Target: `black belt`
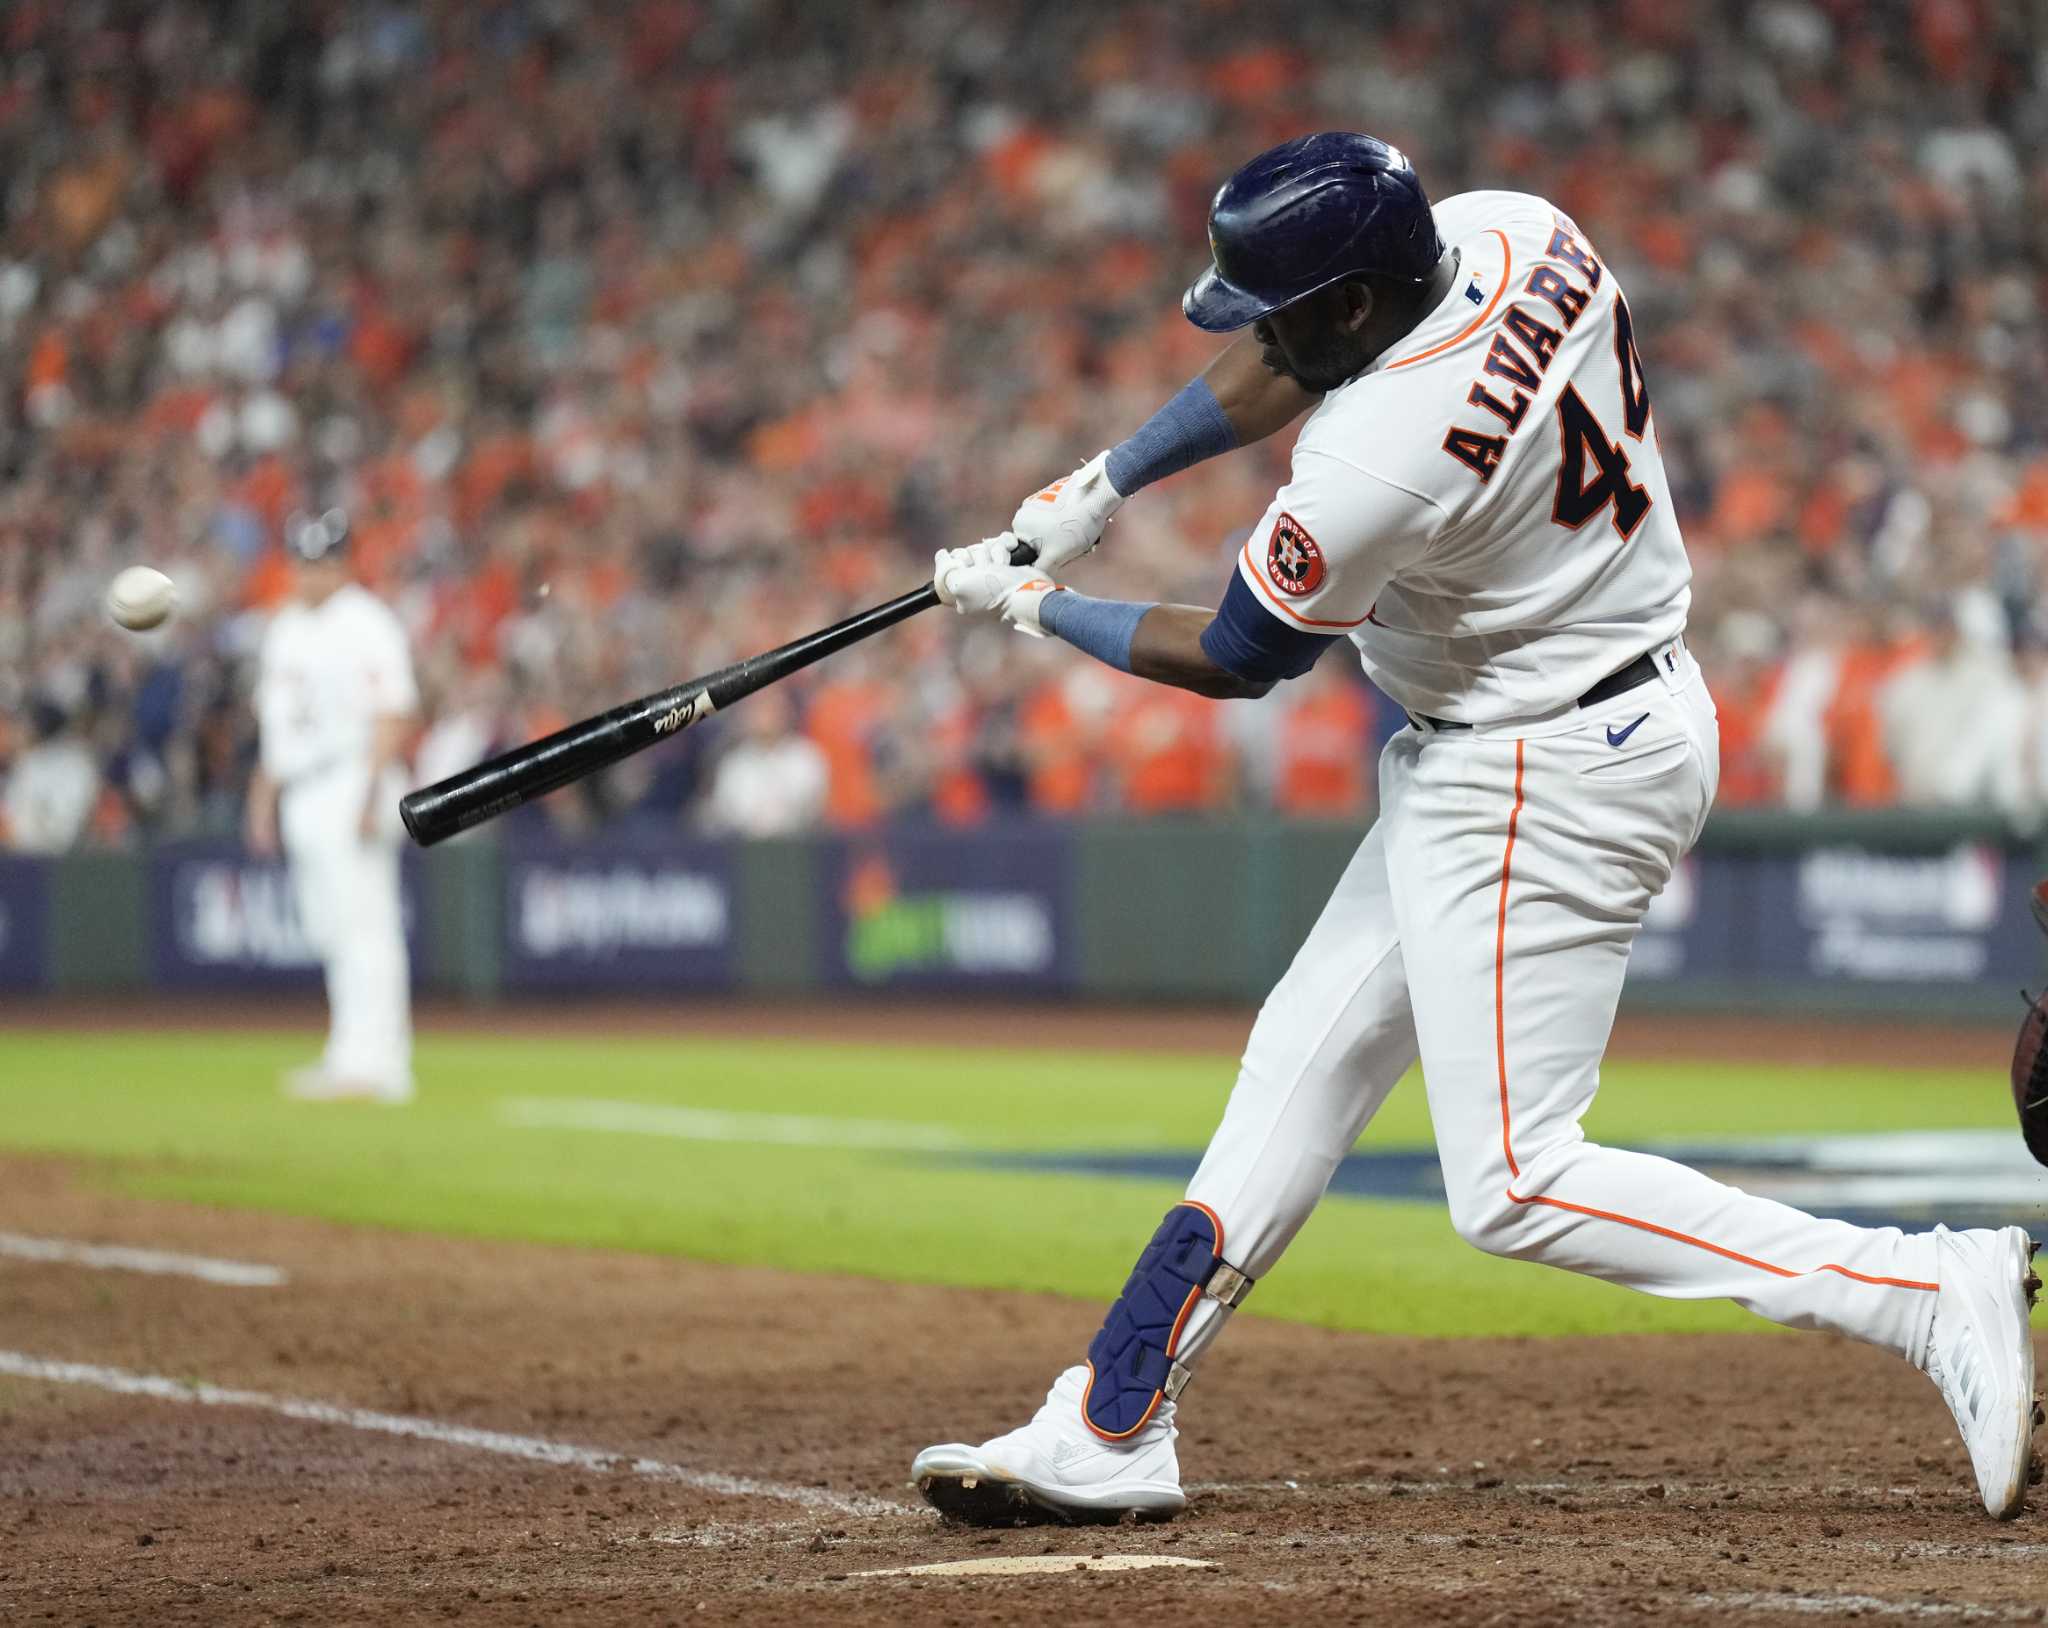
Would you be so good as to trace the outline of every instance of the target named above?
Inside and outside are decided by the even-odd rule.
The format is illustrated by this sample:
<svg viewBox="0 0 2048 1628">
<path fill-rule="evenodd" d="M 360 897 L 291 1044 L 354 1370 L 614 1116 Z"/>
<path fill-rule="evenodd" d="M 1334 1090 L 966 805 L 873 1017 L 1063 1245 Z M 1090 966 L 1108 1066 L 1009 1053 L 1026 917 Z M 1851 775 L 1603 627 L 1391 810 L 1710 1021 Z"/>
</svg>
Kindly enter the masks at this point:
<svg viewBox="0 0 2048 1628">
<path fill-rule="evenodd" d="M 1582 708 L 1589 707 L 1627 692 L 1657 677 L 1657 667 L 1652 655 L 1644 654 L 1598 683 L 1578 698 L 1577 705 Z M 1473 727 L 1468 723 L 1436 719 L 1422 715 L 1410 714 L 1411 721 L 1438 731 L 1464 730 Z"/>
</svg>

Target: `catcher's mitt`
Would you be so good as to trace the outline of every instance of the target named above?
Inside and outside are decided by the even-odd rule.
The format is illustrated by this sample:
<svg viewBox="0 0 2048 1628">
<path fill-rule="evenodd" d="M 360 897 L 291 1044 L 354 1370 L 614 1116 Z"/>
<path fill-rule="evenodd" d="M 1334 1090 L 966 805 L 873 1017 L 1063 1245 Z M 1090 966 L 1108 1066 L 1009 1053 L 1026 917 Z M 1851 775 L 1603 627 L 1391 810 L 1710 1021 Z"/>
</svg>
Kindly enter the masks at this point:
<svg viewBox="0 0 2048 1628">
<path fill-rule="evenodd" d="M 2011 1083 L 2025 1144 L 2038 1162 L 2048 1166 L 2048 1044 L 2048 990 L 2039 997 L 2027 997 L 2030 1005 L 2017 1036 L 2011 1072 Z M 2048 933 L 2048 881 L 2035 886 L 2030 900 L 2036 922 Z"/>
</svg>

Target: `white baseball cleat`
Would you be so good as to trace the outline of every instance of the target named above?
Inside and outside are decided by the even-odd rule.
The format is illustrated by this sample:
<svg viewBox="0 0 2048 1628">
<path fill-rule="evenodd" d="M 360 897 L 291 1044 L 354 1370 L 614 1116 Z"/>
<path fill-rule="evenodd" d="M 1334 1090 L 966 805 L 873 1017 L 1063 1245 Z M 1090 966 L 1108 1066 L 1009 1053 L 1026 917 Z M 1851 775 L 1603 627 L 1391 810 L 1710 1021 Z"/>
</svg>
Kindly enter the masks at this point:
<svg viewBox="0 0 2048 1628">
<path fill-rule="evenodd" d="M 1957 1231 L 1935 1228 L 1939 1287 L 1922 1368 L 1939 1388 L 1954 1417 L 1972 1462 L 1983 1503 L 1993 1518 L 2010 1519 L 2022 1510 L 2032 1467 L 2031 1438 L 2043 1415 L 2033 1393 L 2034 1357 L 2028 1313 L 2041 1283 L 2029 1266 L 2035 1246 L 2020 1227 Z"/>
<path fill-rule="evenodd" d="M 353 1101 L 371 1101 L 395 1105 L 407 1104 L 412 1100 L 413 1090 L 409 1083 L 394 1085 L 375 1081 L 336 1076 L 317 1065 L 290 1070 L 283 1077 L 283 1093 L 294 1100 L 316 1102 Z"/>
<path fill-rule="evenodd" d="M 1089 1372 L 1083 1365 L 1062 1372 L 1030 1424 L 976 1447 L 960 1443 L 934 1445 L 916 1455 L 912 1479 L 928 1501 L 946 1517 L 974 1525 L 1012 1525 L 1049 1519 L 1071 1522 L 1114 1522 L 1126 1517 L 1165 1519 L 1185 1508 L 1175 1450 L 1174 1403 L 1166 1402 L 1128 1443 L 1107 1443 L 1093 1434 L 1084 1421 L 1081 1403 Z"/>
</svg>

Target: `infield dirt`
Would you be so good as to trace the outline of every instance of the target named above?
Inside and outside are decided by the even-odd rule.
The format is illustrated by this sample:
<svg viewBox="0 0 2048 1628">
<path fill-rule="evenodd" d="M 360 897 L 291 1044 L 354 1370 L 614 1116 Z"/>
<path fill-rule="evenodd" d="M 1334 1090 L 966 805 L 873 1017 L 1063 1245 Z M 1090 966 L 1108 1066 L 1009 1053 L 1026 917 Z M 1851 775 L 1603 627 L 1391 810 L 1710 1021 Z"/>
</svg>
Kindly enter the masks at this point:
<svg viewBox="0 0 2048 1628">
<path fill-rule="evenodd" d="M 122 1198 L 56 1163 L 0 1162 L 0 1229 L 222 1255 L 284 1267 L 286 1287 L 244 1288 L 0 1260 L 0 1347 L 16 1352 L 511 1432 L 889 1505 L 860 1515 L 763 1496 L 723 1496 L 630 1473 L 536 1464 L 230 1407 L 195 1407 L 40 1380 L 0 1379 L 0 1623 L 39 1623 L 1090 1622 L 1583 1624 L 1913 1618 L 2027 1622 L 2048 1616 L 2048 1521 L 2036 1513 L 2000 1527 L 1978 1512 L 1961 1448 L 1932 1386 L 1892 1358 L 1822 1336 L 1438 1342 L 1373 1338 L 1240 1318 L 1188 1394 L 1181 1451 L 1194 1505 L 1169 1526 L 979 1532 L 941 1526 L 904 1483 L 911 1454 L 928 1441 L 993 1433 L 1021 1419 L 1093 1330 L 1095 1304 L 386 1233 Z M 856 1578 L 864 1570 L 994 1555 L 1152 1553 L 1211 1560 L 1213 1569 L 946 1580 Z"/>
</svg>

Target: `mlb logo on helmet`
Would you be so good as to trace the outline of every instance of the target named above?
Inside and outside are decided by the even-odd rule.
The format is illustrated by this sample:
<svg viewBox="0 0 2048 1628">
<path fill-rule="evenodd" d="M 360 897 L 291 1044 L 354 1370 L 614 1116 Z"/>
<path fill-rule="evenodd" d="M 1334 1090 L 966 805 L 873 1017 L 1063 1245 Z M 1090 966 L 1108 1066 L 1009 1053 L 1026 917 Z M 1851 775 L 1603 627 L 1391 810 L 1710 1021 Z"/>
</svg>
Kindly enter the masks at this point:
<svg viewBox="0 0 2048 1628">
<path fill-rule="evenodd" d="M 1276 522 L 1269 543 L 1266 565 L 1268 576 L 1275 587 L 1287 595 L 1297 597 L 1311 594 L 1322 585 L 1325 577 L 1325 562 L 1319 546 L 1302 525 L 1283 511 Z"/>
</svg>

